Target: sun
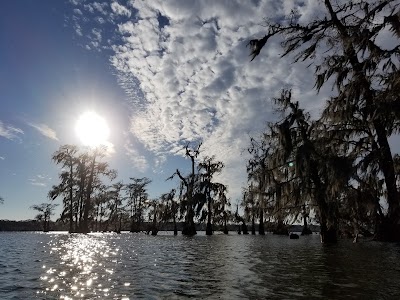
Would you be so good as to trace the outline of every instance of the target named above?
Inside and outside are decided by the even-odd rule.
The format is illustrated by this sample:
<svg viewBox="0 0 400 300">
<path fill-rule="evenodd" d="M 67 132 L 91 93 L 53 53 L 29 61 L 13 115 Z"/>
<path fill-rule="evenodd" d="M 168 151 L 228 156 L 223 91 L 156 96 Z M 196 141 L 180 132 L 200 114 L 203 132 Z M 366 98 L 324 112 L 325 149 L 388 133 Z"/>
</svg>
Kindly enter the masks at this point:
<svg viewBox="0 0 400 300">
<path fill-rule="evenodd" d="M 110 130 L 106 120 L 96 113 L 91 111 L 82 114 L 77 121 L 75 129 L 78 136 L 82 143 L 87 146 L 92 147 L 96 147 L 102 145 L 107 145 L 108 141 Z"/>
</svg>

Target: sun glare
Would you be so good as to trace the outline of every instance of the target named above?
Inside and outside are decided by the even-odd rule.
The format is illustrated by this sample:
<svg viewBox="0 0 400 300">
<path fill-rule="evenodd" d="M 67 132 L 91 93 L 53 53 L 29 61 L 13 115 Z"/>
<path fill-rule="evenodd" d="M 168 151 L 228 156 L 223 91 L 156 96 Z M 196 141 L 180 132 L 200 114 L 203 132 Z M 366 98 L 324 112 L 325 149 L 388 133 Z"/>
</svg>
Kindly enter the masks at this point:
<svg viewBox="0 0 400 300">
<path fill-rule="evenodd" d="M 100 116 L 94 112 L 86 112 L 81 115 L 77 121 L 75 129 L 77 134 L 79 138 L 83 144 L 90 147 L 94 147 L 107 144 L 107 142 L 110 132 L 109 128 L 105 119 Z"/>
</svg>

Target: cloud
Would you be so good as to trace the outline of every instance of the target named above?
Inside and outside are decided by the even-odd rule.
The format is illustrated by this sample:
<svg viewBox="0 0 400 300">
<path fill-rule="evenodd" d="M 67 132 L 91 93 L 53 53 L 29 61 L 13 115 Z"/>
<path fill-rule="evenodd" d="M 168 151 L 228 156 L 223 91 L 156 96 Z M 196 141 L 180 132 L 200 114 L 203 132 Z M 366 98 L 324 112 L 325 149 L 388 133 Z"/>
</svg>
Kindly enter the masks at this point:
<svg viewBox="0 0 400 300">
<path fill-rule="evenodd" d="M 133 167 L 140 172 L 145 172 L 148 168 L 148 163 L 145 157 L 146 156 L 141 155 L 131 142 L 127 142 L 125 145 L 126 155 L 128 156 Z"/>
<path fill-rule="evenodd" d="M 100 13 L 104 15 L 108 14 L 107 13 L 108 2 L 103 2 L 102 3 L 98 2 L 94 2 L 92 3 L 86 4 L 85 3 L 84 8 L 91 13 Z"/>
<path fill-rule="evenodd" d="M 28 125 L 34 128 L 38 131 L 44 136 L 51 139 L 58 141 L 59 141 L 55 130 L 51 129 L 48 125 L 42 123 L 40 124 L 28 123 Z"/>
<path fill-rule="evenodd" d="M 1 120 L 0 123 L 0 136 L 10 140 L 18 140 L 22 139 L 18 136 L 24 134 L 24 132 L 22 129 L 9 125 L 4 124 Z"/>
<path fill-rule="evenodd" d="M 5 157 L 1 156 L 0 155 L 0 160 L 5 160 Z"/>
<path fill-rule="evenodd" d="M 112 10 L 115 14 L 124 16 L 129 17 L 131 16 L 131 12 L 125 7 L 117 2 L 113 2 L 111 5 L 111 8 Z"/>
<path fill-rule="evenodd" d="M 106 142 L 102 142 L 102 145 L 106 147 L 106 154 L 107 156 L 111 156 L 112 154 L 116 153 L 115 146 L 114 144 L 108 141 L 104 141 Z"/>
<path fill-rule="evenodd" d="M 41 187 L 46 187 L 51 179 L 49 176 L 45 175 L 37 174 L 34 178 L 28 179 L 28 181 L 31 185 Z"/>
<path fill-rule="evenodd" d="M 128 20 L 121 18 L 106 25 L 115 26 L 113 52 L 110 61 L 116 72 L 121 86 L 129 96 L 132 109 L 130 133 L 142 144 L 157 157 L 178 153 L 187 142 L 203 142 L 202 155 L 215 156 L 217 160 L 223 161 L 226 167 L 219 177 L 220 181 L 228 184 L 231 197 L 238 198 L 247 179 L 245 163 L 248 157 L 245 150 L 249 143 L 249 135 L 258 135 L 265 127 L 265 122 L 276 120 L 271 99 L 279 94 L 281 88 L 292 88 L 301 105 L 317 116 L 329 91 L 322 90 L 319 96 L 313 90 L 314 80 L 312 72 L 301 64 L 293 64 L 290 58 L 280 59 L 280 40 L 271 40 L 256 61 L 250 62 L 249 51 L 246 47 L 249 39 L 263 36 L 266 28 L 262 26 L 264 18 L 281 18 L 295 8 L 284 1 L 278 2 L 273 0 L 245 1 L 236 0 L 226 1 L 200 0 L 196 1 L 130 1 L 128 7 L 134 15 Z M 302 23 L 318 14 L 320 7 L 313 1 L 309 0 L 298 6 Z M 133 163 L 146 169 L 148 161 L 129 145 L 126 149 Z M 162 161 L 154 161 L 157 168 Z M 113 11 L 117 8 L 110 4 Z"/>
</svg>

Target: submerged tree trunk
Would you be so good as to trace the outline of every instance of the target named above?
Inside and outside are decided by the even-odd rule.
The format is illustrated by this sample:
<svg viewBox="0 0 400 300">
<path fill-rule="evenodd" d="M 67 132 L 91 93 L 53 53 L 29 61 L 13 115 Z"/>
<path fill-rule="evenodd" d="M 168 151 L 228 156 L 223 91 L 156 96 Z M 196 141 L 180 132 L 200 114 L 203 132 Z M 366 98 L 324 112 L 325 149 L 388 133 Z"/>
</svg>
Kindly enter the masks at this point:
<svg viewBox="0 0 400 300">
<path fill-rule="evenodd" d="M 89 215 L 91 203 L 91 196 L 93 187 L 92 187 L 94 175 L 95 164 L 96 158 L 96 154 L 93 154 L 93 158 L 92 160 L 90 174 L 87 187 L 85 203 L 84 209 L 83 220 L 82 233 L 88 233 L 89 231 Z"/>
<path fill-rule="evenodd" d="M 253 213 L 252 218 L 252 228 L 251 226 L 252 235 L 255 235 L 256 234 L 255 223 L 255 217 Z"/>
<path fill-rule="evenodd" d="M 197 234 L 194 221 L 194 213 L 192 208 L 190 206 L 189 210 L 188 215 L 186 222 L 183 225 L 182 234 L 185 235 L 192 236 Z"/>
<path fill-rule="evenodd" d="M 158 232 L 157 223 L 157 206 L 158 205 L 154 204 L 154 213 L 153 220 L 152 231 L 151 235 L 153 236 L 156 236 Z"/>
<path fill-rule="evenodd" d="M 174 214 L 173 218 L 174 232 L 175 237 L 178 233 L 176 221 L 176 217 Z"/>
<path fill-rule="evenodd" d="M 43 232 L 47 232 L 49 231 L 48 227 L 48 223 L 47 216 L 44 216 L 43 227 Z"/>
<path fill-rule="evenodd" d="M 227 226 L 226 214 L 224 214 L 224 228 L 223 232 L 224 234 L 228 234 L 229 232 Z"/>
<path fill-rule="evenodd" d="M 311 229 L 308 228 L 307 219 L 307 215 L 305 205 L 303 205 L 303 228 L 301 234 L 302 235 L 308 235 L 312 234 L 312 233 Z"/>
<path fill-rule="evenodd" d="M 261 208 L 260 213 L 259 228 L 259 235 L 265 235 L 264 220 L 263 208 L 262 210 Z"/>
<path fill-rule="evenodd" d="M 242 228 L 243 234 L 248 234 L 248 229 L 246 224 L 243 220 L 242 223 Z"/>
<path fill-rule="evenodd" d="M 70 156 L 70 164 L 69 189 L 69 210 L 70 208 L 69 217 L 69 233 L 72 233 L 73 231 L 73 173 L 72 175 L 73 171 L 72 159 Z"/>
<path fill-rule="evenodd" d="M 337 227 L 332 225 L 328 227 L 325 223 L 320 225 L 320 230 L 321 243 L 327 244 L 328 243 L 337 243 Z"/>
<path fill-rule="evenodd" d="M 206 195 L 209 197 L 208 202 L 208 211 L 207 220 L 206 231 L 206 235 L 211 235 L 213 234 L 213 230 L 211 221 L 212 217 L 211 206 L 211 200 L 210 195 Z"/>
</svg>

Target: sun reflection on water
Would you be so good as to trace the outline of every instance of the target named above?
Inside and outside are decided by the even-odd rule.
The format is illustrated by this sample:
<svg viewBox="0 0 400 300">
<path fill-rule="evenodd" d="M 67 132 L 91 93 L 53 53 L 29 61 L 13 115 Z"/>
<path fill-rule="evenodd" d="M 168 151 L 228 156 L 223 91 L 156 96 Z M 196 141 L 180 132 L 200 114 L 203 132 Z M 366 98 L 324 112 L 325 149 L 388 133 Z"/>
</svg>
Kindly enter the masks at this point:
<svg viewBox="0 0 400 300">
<path fill-rule="evenodd" d="M 91 234 L 87 235 L 66 235 L 64 239 L 56 238 L 48 243 L 49 254 L 57 265 L 48 266 L 42 265 L 43 274 L 40 278 L 43 288 L 38 294 L 56 296 L 60 299 L 74 299 L 78 298 L 91 299 L 102 299 L 114 296 L 111 291 L 116 287 L 114 275 L 115 271 L 115 265 L 119 263 L 119 249 L 117 248 L 105 238 L 105 235 Z M 126 283 L 121 283 L 121 286 L 127 286 Z M 125 297 L 124 299 L 130 299 Z"/>
</svg>

